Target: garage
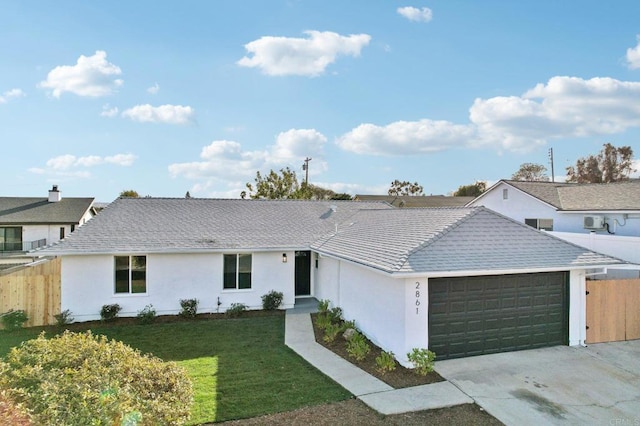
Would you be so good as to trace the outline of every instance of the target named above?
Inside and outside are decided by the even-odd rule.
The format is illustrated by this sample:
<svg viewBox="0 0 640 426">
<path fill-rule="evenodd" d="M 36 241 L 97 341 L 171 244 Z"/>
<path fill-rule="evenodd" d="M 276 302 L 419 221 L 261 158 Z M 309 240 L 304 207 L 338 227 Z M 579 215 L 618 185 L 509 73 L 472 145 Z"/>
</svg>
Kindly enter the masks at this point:
<svg viewBox="0 0 640 426">
<path fill-rule="evenodd" d="M 548 272 L 542 273 L 464 277 L 436 278 L 428 280 L 429 298 L 428 330 L 429 336 L 429 349 L 436 353 L 438 359 L 455 358 L 568 344 L 568 272 Z"/>
</svg>

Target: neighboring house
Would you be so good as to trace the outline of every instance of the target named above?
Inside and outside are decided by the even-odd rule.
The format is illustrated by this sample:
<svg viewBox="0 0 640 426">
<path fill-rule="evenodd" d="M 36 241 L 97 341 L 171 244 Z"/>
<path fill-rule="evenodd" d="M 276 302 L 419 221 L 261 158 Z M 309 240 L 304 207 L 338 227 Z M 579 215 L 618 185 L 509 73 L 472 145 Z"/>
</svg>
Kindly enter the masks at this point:
<svg viewBox="0 0 640 426">
<path fill-rule="evenodd" d="M 640 180 L 634 180 L 602 184 L 582 184 L 501 180 L 471 202 L 467 206 L 484 206 L 520 222 L 542 230 L 558 232 L 558 236 L 589 248 L 633 262 L 640 262 Z"/>
<path fill-rule="evenodd" d="M 92 207 L 94 198 L 63 198 L 57 186 L 53 186 L 47 197 L 0 197 L 0 254 L 12 255 L 27 251 L 56 242 L 64 238 L 91 219 L 96 214 Z"/>
<path fill-rule="evenodd" d="M 400 196 L 378 195 L 355 195 L 354 200 L 357 201 L 372 201 L 387 202 L 395 207 L 418 208 L 457 207 L 464 206 L 475 198 L 473 197 L 457 197 L 440 195 L 420 196 Z"/>
<path fill-rule="evenodd" d="M 296 298 L 313 296 L 343 308 L 346 319 L 355 319 L 357 327 L 382 348 L 394 352 L 399 361 L 407 365 L 406 353 L 414 347 L 428 347 L 438 354 L 439 359 L 554 345 L 577 345 L 585 341 L 585 276 L 605 268 L 629 266 L 622 261 L 571 244 L 482 208 L 396 209 L 385 203 L 341 201 L 119 198 L 103 210 L 97 217 L 60 243 L 35 252 L 61 256 L 62 310 L 69 309 L 78 321 L 98 319 L 102 305 L 119 303 L 123 316 L 134 316 L 147 305 L 153 305 L 159 314 L 176 314 L 180 311 L 179 299 L 198 298 L 200 312 L 223 312 L 234 303 L 242 303 L 253 309 L 261 309 L 261 296 L 272 290 L 284 293 L 283 308 L 293 308 Z"/>
</svg>

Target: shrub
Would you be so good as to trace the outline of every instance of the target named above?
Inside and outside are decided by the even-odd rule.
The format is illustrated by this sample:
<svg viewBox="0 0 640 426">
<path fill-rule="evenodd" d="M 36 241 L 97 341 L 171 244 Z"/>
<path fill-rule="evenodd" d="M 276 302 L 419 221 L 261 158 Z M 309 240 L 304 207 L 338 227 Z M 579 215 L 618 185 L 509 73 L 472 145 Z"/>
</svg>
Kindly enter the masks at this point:
<svg viewBox="0 0 640 426">
<path fill-rule="evenodd" d="M 328 343 L 329 343 L 333 342 L 338 335 L 342 330 L 342 329 L 341 325 L 337 324 L 333 324 L 329 323 L 324 329 L 324 333 L 323 340 Z"/>
<path fill-rule="evenodd" d="M 342 315 L 343 313 L 341 308 L 339 307 L 335 307 L 327 311 L 327 316 L 328 315 L 332 323 L 339 323 L 343 321 Z"/>
<path fill-rule="evenodd" d="M 4 425 L 21 426 L 30 426 L 33 424 L 29 415 L 25 408 L 21 405 L 16 403 L 7 395 L 7 391 L 0 391 L 0 424 Z"/>
<path fill-rule="evenodd" d="M 364 360 L 370 351 L 370 347 L 365 338 L 361 333 L 356 332 L 352 337 L 347 343 L 346 349 L 350 357 L 354 358 L 358 361 Z"/>
<path fill-rule="evenodd" d="M 318 312 L 321 314 L 328 313 L 330 301 L 327 299 L 323 299 L 318 301 Z"/>
<path fill-rule="evenodd" d="M 321 313 L 317 314 L 316 319 L 315 318 L 316 325 L 319 329 L 324 330 L 330 325 L 332 324 L 331 319 L 328 315 L 327 313 Z"/>
<path fill-rule="evenodd" d="M 199 303 L 198 299 L 180 299 L 181 310 L 180 315 L 187 318 L 195 318 L 197 314 L 197 308 Z"/>
<path fill-rule="evenodd" d="M 238 317 L 242 315 L 247 309 L 247 305 L 240 303 L 232 303 L 230 307 L 226 310 L 226 314 L 231 317 Z"/>
<path fill-rule="evenodd" d="M 393 352 L 382 351 L 379 356 L 375 359 L 377 370 L 382 374 L 392 371 L 396 369 L 396 363 Z"/>
<path fill-rule="evenodd" d="M 152 304 L 150 304 L 145 306 L 142 310 L 138 311 L 137 316 L 138 321 L 142 324 L 149 324 L 155 321 L 157 314 L 155 309 Z"/>
<path fill-rule="evenodd" d="M 182 424 L 188 420 L 193 394 L 190 381 L 185 370 L 172 362 L 166 362 L 148 355 L 144 355 L 121 342 L 86 333 L 65 332 L 51 339 L 46 339 L 43 332 L 38 338 L 24 342 L 20 347 L 13 348 L 0 364 L 0 388 L 6 389 L 10 397 L 30 410 L 35 424 L 78 425 L 147 424 Z"/>
<path fill-rule="evenodd" d="M 407 358 L 414 366 L 416 373 L 424 376 L 433 371 L 436 355 L 435 353 L 426 349 L 413 348 L 411 352 L 407 354 Z"/>
<path fill-rule="evenodd" d="M 351 320 L 349 321 L 343 321 L 341 325 L 340 326 L 340 331 L 343 332 L 350 328 L 355 329 L 356 329 L 355 322 L 355 320 Z"/>
<path fill-rule="evenodd" d="M 62 327 L 71 323 L 75 320 L 74 319 L 71 314 L 71 311 L 67 309 L 58 314 L 55 314 L 54 317 L 56 321 L 56 325 L 60 327 Z"/>
<path fill-rule="evenodd" d="M 23 324 L 28 320 L 28 316 L 24 310 L 11 310 L 4 314 L 3 314 L 1 318 L 4 329 L 9 331 L 16 330 L 22 328 Z"/>
<path fill-rule="evenodd" d="M 262 296 L 262 304 L 264 310 L 274 310 L 278 309 L 281 304 L 283 300 L 283 293 L 273 290 L 268 293 Z"/>
<path fill-rule="evenodd" d="M 103 321 L 111 321 L 117 319 L 118 315 L 122 308 L 119 304 L 108 304 L 102 306 L 100 313 L 101 319 Z"/>
</svg>

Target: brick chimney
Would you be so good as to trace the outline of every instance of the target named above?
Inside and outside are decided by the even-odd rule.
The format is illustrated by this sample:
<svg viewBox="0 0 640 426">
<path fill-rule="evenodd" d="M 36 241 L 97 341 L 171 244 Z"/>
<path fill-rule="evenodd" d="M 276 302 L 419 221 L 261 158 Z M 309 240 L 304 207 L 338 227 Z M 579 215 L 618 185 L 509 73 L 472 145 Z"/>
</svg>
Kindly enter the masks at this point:
<svg viewBox="0 0 640 426">
<path fill-rule="evenodd" d="M 58 189 L 58 185 L 53 185 L 52 189 L 50 191 L 49 189 L 48 201 L 51 202 L 59 202 L 61 199 L 61 194 Z"/>
</svg>

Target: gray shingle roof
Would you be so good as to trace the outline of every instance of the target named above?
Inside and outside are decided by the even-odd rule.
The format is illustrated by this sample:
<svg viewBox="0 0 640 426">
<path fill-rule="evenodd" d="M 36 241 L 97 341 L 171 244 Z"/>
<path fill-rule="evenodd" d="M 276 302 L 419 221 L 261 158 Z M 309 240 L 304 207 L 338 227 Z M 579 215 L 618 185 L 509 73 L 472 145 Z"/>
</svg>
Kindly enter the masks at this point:
<svg viewBox="0 0 640 426">
<path fill-rule="evenodd" d="M 357 195 L 353 198 L 360 201 L 384 201 L 396 207 L 413 208 L 430 207 L 428 208 L 449 207 L 460 207 L 465 205 L 475 198 L 463 196 L 459 197 L 439 195 L 419 196 L 399 196 L 377 195 Z"/>
<path fill-rule="evenodd" d="M 555 207 L 559 210 L 569 211 L 620 210 L 640 210 L 640 179 L 612 183 L 590 184 L 580 184 L 540 182 L 503 181 Z"/>
<path fill-rule="evenodd" d="M 392 209 L 388 204 L 346 201 L 262 200 L 214 199 L 120 198 L 110 204 L 98 215 L 58 244 L 42 250 L 48 254 L 78 254 L 89 253 L 209 251 L 236 249 L 258 250 L 263 249 L 307 248 L 311 242 L 333 231 L 337 224 L 345 221 L 360 209 Z"/>
<path fill-rule="evenodd" d="M 311 247 L 316 251 L 352 261 L 391 273 L 430 273 L 464 271 L 483 271 L 528 270 L 561 268 L 592 267 L 620 264 L 625 262 L 574 245 L 512 220 L 483 207 L 468 208 L 422 209 L 406 209 L 390 211 L 362 211 L 353 217 L 351 226 L 341 229 L 338 233 L 315 242 Z"/>
<path fill-rule="evenodd" d="M 93 198 L 64 198 L 57 202 L 49 202 L 47 198 L 15 197 L 0 197 L 0 225 L 54 224 L 78 224 L 84 215 L 91 206 L 94 200 Z"/>
</svg>

